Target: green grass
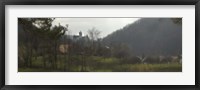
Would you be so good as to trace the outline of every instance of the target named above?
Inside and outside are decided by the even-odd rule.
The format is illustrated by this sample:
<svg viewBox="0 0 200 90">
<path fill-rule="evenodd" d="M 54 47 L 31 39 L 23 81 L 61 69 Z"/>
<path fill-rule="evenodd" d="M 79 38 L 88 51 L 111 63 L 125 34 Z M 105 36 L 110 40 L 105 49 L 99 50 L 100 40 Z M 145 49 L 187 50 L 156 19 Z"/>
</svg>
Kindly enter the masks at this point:
<svg viewBox="0 0 200 90">
<path fill-rule="evenodd" d="M 86 63 L 84 67 L 85 71 L 90 72 L 181 72 L 182 70 L 182 65 L 178 63 L 162 64 L 121 64 L 119 59 L 110 57 L 111 58 L 106 58 L 94 56 L 89 56 L 91 57 L 84 57 Z M 50 64 L 47 63 L 47 67 L 45 69 L 43 66 L 43 58 L 41 57 L 33 58 L 32 68 L 23 67 L 19 67 L 18 70 L 20 72 L 64 72 L 64 63 L 68 62 L 68 58 L 67 58 L 63 56 L 59 56 L 59 59 L 57 63 L 57 67 L 56 69 L 52 69 Z M 83 61 L 79 58 L 81 58 L 81 56 L 72 56 L 71 59 L 72 62 L 70 66 L 70 72 L 80 72 L 82 69 L 82 64 L 79 62 Z"/>
<path fill-rule="evenodd" d="M 129 71 L 130 73 L 130 71 L 135 72 L 181 72 L 182 70 L 182 65 L 177 63 L 172 63 L 170 64 L 134 64 L 122 65 L 121 69 L 125 71 Z"/>
</svg>

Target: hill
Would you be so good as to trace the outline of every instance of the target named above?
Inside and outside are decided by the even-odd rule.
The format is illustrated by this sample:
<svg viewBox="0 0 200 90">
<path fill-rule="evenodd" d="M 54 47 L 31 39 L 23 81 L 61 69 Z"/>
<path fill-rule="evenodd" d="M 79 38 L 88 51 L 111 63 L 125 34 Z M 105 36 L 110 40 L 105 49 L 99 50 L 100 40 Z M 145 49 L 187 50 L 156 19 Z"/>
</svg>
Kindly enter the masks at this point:
<svg viewBox="0 0 200 90">
<path fill-rule="evenodd" d="M 182 25 L 180 24 L 174 23 L 172 19 L 170 18 L 142 18 L 144 19 L 139 19 L 139 20 L 120 29 L 103 38 L 103 42 L 109 46 L 114 44 L 118 44 L 122 43 L 127 45 L 129 47 L 132 54 L 137 55 L 175 55 L 182 54 Z"/>
</svg>

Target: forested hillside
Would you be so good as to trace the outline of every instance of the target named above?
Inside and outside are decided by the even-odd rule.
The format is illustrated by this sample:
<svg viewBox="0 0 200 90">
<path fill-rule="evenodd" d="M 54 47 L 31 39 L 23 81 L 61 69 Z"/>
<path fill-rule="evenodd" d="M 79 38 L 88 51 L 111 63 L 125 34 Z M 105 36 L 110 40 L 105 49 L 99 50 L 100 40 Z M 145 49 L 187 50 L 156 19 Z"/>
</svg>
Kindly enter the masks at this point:
<svg viewBox="0 0 200 90">
<path fill-rule="evenodd" d="M 129 47 L 131 52 L 135 55 L 176 55 L 181 54 L 182 50 L 182 25 L 179 23 L 174 22 L 173 19 L 169 18 L 143 18 L 118 30 L 109 35 L 103 39 L 104 43 L 105 43 L 109 46 L 118 44 L 122 43 L 128 46 Z"/>
</svg>

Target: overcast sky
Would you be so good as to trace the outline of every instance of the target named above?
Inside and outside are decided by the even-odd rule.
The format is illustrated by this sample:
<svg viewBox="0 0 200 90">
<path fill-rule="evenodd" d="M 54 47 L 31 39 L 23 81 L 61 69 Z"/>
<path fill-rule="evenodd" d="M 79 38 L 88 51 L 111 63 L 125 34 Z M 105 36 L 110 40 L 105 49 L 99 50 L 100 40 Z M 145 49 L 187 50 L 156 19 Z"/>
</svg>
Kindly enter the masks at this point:
<svg viewBox="0 0 200 90">
<path fill-rule="evenodd" d="M 100 31 L 101 32 L 100 36 L 101 38 L 106 36 L 114 31 L 118 30 L 118 29 L 122 28 L 128 24 L 132 23 L 138 20 L 140 18 L 57 18 L 53 21 L 53 25 L 58 25 L 59 23 L 64 26 L 66 26 L 67 23 L 69 25 L 68 28 L 70 30 L 70 34 L 73 35 L 78 35 L 78 34 L 80 31 L 84 34 L 82 35 L 87 35 L 87 32 L 88 30 L 93 28 L 94 27 Z"/>
</svg>

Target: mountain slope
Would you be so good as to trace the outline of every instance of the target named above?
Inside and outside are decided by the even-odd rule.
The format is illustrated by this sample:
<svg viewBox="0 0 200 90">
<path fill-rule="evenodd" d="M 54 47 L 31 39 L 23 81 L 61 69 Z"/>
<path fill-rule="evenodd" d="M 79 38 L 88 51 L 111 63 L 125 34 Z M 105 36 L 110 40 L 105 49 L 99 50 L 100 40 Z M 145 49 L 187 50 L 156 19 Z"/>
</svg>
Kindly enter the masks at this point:
<svg viewBox="0 0 200 90">
<path fill-rule="evenodd" d="M 134 55 L 144 55 L 142 54 L 149 55 L 174 55 L 181 54 L 182 52 L 182 25 L 180 24 L 176 24 L 169 18 L 143 18 L 133 23 L 128 25 L 121 29 L 114 32 L 103 39 L 103 42 L 107 44 L 108 46 L 111 45 L 119 43 L 122 43 L 128 45 L 131 51 Z"/>
</svg>

